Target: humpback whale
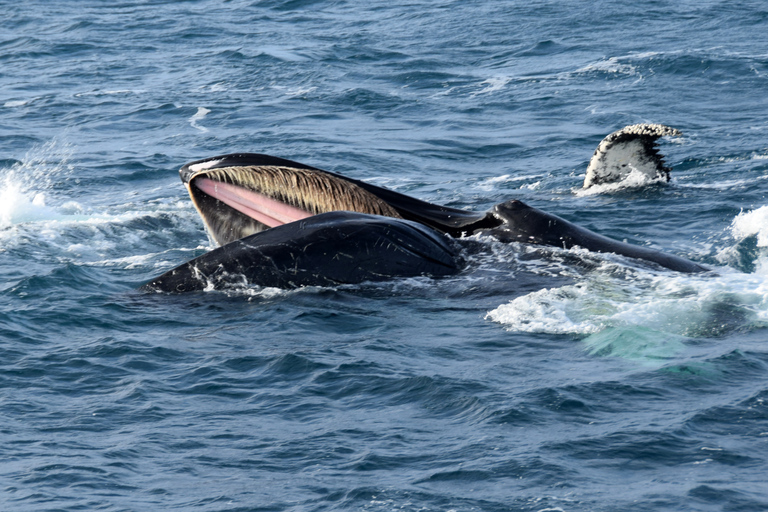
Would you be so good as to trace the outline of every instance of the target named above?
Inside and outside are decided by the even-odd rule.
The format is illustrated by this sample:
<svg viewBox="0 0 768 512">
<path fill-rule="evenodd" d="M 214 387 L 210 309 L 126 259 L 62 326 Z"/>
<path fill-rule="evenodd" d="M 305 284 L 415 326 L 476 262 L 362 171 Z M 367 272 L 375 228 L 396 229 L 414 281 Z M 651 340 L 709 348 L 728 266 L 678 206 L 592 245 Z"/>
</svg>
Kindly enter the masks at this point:
<svg viewBox="0 0 768 512">
<path fill-rule="evenodd" d="M 611 239 L 516 200 L 505 201 L 486 212 L 467 211 L 434 204 L 375 185 L 293 161 L 257 153 L 233 153 L 190 162 L 181 168 L 179 174 L 212 239 L 221 246 L 156 278 L 142 287 L 146 290 L 177 292 L 216 288 L 238 283 L 287 288 L 310 285 L 332 285 L 420 275 L 444 276 L 461 271 L 463 261 L 451 239 L 476 234 L 489 235 L 501 241 L 548 245 L 567 249 L 578 246 L 591 251 L 614 253 L 655 263 L 678 272 L 702 272 L 708 269 L 681 257 Z M 658 137 L 680 135 L 679 131 L 663 125 L 631 125 L 604 138 L 594 153 L 586 173 L 583 187 L 622 181 L 634 170 L 655 181 L 667 181 L 670 175 L 656 146 Z"/>
</svg>

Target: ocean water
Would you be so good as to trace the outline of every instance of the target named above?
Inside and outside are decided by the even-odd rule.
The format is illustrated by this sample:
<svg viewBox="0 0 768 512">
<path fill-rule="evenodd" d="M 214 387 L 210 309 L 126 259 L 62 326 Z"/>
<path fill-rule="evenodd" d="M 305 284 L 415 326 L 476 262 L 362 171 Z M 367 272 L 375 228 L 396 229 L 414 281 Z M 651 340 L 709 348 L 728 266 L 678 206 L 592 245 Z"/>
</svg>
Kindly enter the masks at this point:
<svg viewBox="0 0 768 512">
<path fill-rule="evenodd" d="M 359 2 L 308 0 L 2 2 L 0 42 L 0 509 L 9 511 L 140 510 L 247 511 L 768 511 L 768 8 L 763 1 L 535 1 Z M 611 237 L 677 254 L 715 269 L 711 275 L 682 275 L 618 256 L 500 243 L 481 238 L 467 241 L 468 270 L 450 279 L 421 278 L 334 288 L 262 289 L 171 295 L 139 293 L 140 284 L 212 247 L 176 173 L 188 161 L 238 151 L 269 153 L 379 184 L 432 202 L 479 211 L 513 197 Z M 579 189 L 590 156 L 604 135 L 638 121 L 663 123 L 683 130 L 684 136 L 660 142 L 673 176 L 670 184 Z"/>
</svg>

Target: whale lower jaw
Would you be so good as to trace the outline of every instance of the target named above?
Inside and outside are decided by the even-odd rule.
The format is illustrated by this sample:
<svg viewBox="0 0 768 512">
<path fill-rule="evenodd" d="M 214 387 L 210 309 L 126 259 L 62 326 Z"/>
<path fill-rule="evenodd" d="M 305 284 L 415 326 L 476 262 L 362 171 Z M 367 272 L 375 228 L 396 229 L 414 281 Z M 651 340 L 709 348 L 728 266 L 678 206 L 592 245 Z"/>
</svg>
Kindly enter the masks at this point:
<svg viewBox="0 0 768 512">
<path fill-rule="evenodd" d="M 382 281 L 398 277 L 447 276 L 459 272 L 463 266 L 463 259 L 451 239 L 420 224 L 400 219 L 350 212 L 329 212 L 279 226 L 224 245 L 167 272 L 141 287 L 142 291 L 174 293 L 232 288 L 255 285 L 288 289 L 306 286 L 332 286 Z"/>
</svg>

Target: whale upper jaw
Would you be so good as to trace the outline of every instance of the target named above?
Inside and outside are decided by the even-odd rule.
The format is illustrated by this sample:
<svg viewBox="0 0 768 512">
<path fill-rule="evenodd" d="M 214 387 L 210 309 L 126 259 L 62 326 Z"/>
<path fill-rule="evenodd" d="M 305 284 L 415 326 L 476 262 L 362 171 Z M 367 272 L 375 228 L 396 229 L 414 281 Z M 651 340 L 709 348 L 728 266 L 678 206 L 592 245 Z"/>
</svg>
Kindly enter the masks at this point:
<svg viewBox="0 0 768 512">
<path fill-rule="evenodd" d="M 490 213 L 461 210 L 425 202 L 400 193 L 295 162 L 267 155 L 248 153 L 237 153 L 209 158 L 185 164 L 178 172 L 213 241 L 222 245 L 266 229 L 318 214 L 334 211 L 347 211 L 413 220 L 454 236 L 498 225 L 500 221 Z"/>
</svg>

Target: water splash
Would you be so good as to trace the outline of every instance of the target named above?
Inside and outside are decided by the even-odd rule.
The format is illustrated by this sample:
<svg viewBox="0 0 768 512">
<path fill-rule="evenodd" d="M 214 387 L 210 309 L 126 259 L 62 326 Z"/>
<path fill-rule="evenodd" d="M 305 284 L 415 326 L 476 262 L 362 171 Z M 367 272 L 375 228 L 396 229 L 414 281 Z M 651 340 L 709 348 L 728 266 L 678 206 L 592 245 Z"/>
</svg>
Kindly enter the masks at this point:
<svg viewBox="0 0 768 512">
<path fill-rule="evenodd" d="M 519 297 L 488 312 L 485 318 L 501 324 L 509 331 L 576 335 L 582 337 L 587 349 L 592 353 L 647 360 L 668 358 L 681 350 L 686 339 L 719 337 L 741 331 L 768 327 L 768 249 L 763 249 L 752 254 L 756 272 L 744 272 L 726 266 L 715 269 L 716 273 L 686 274 L 621 267 L 607 258 L 596 270 L 588 274 L 578 283 L 557 288 L 544 289 Z M 720 252 L 732 257 L 746 238 L 756 239 L 757 248 L 768 248 L 768 206 L 740 213 L 728 228 L 734 243 Z"/>
<path fill-rule="evenodd" d="M 58 220 L 68 217 L 68 213 L 76 213 L 80 206 L 71 201 L 62 206 L 64 212 L 47 204 L 54 180 L 64 177 L 73 170 L 68 161 L 71 155 L 71 149 L 69 145 L 53 140 L 43 145 L 32 148 L 21 161 L 9 168 L 1 171 L 0 184 L 0 230 L 14 225 L 37 221 Z"/>
<path fill-rule="evenodd" d="M 734 238 L 738 239 L 742 239 L 753 236 L 757 237 L 757 247 L 768 247 L 768 206 L 764 206 L 752 211 L 742 212 L 735 217 L 731 225 L 731 231 Z"/>
<path fill-rule="evenodd" d="M 641 189 L 656 184 L 662 184 L 666 183 L 666 179 L 662 177 L 652 178 L 640 171 L 634 168 L 630 165 L 631 171 L 624 179 L 618 182 L 593 185 L 586 189 L 580 188 L 574 189 L 574 194 L 580 197 L 613 193 L 635 189 Z"/>
<path fill-rule="evenodd" d="M 587 348 L 592 353 L 616 355 L 633 359 L 664 359 L 681 350 L 685 339 L 710 338 L 756 328 L 768 327 L 768 274 L 747 274 L 726 268 L 718 269 L 718 274 L 688 275 L 665 272 L 651 273 L 632 272 L 633 277 L 616 278 L 616 270 L 605 265 L 579 283 L 558 288 L 544 289 L 517 298 L 489 312 L 485 318 L 503 324 L 508 331 L 581 335 Z"/>
<path fill-rule="evenodd" d="M 57 215 L 54 210 L 46 206 L 45 201 L 45 194 L 41 192 L 33 193 L 22 191 L 22 185 L 14 180 L 13 175 L 6 178 L 4 183 L 0 184 L 0 229 L 8 228 L 13 225 L 26 222 L 51 219 Z"/>
</svg>

